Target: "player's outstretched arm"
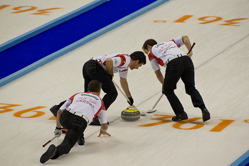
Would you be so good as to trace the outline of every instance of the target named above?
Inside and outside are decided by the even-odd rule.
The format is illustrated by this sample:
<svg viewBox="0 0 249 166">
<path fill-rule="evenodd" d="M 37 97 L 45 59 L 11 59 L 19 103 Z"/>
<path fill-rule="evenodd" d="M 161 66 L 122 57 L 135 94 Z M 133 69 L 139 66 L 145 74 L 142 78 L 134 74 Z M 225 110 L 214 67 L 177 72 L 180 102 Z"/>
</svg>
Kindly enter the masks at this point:
<svg viewBox="0 0 249 166">
<path fill-rule="evenodd" d="M 182 40 L 188 50 L 188 52 L 191 48 L 191 44 L 189 39 L 188 36 L 182 36 Z M 192 50 L 188 53 L 189 58 L 190 57 L 191 57 L 193 53 Z"/>
<path fill-rule="evenodd" d="M 156 71 L 155 70 L 155 74 L 157 78 L 162 85 L 164 84 L 164 78 L 160 70 L 160 69 Z"/>
<path fill-rule="evenodd" d="M 106 135 L 110 137 L 111 135 L 106 131 L 108 128 L 108 124 L 106 123 L 102 124 L 101 123 L 100 133 L 99 131 L 99 136 L 97 137 L 100 137 L 102 135 Z"/>
</svg>

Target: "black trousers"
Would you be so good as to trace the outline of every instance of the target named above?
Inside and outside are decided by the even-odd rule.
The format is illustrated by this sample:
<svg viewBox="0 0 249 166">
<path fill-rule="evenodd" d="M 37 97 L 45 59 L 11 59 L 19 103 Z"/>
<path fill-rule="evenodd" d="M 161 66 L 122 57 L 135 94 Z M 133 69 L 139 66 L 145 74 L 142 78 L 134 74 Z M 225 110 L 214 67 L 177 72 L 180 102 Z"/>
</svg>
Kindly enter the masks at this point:
<svg viewBox="0 0 249 166">
<path fill-rule="evenodd" d="M 176 85 L 180 78 L 183 82 L 185 86 L 185 90 L 187 94 L 191 96 L 192 104 L 193 102 L 194 107 L 204 108 L 206 106 L 205 105 L 201 96 L 197 89 L 195 87 L 195 79 L 194 66 L 192 61 L 190 57 L 186 56 L 181 56 L 183 57 L 180 57 L 170 61 L 167 65 L 165 75 L 163 88 L 163 92 L 166 96 L 172 108 L 176 115 L 177 115 L 184 112 L 184 109 L 181 103 L 177 97 L 174 92 L 177 86 Z"/>
<path fill-rule="evenodd" d="M 102 83 L 102 90 L 106 93 L 102 99 L 105 105 L 106 109 L 108 109 L 110 105 L 114 102 L 117 97 L 118 93 L 116 89 L 114 84 L 113 84 L 112 80 L 107 74 L 103 68 L 94 60 L 90 60 L 86 62 L 83 67 L 83 77 L 85 82 L 84 87 L 85 92 L 87 92 L 87 88 L 90 81 L 95 80 L 97 80 Z"/>
<path fill-rule="evenodd" d="M 69 153 L 72 148 L 76 143 L 82 134 L 85 130 L 87 126 L 87 124 L 86 120 L 65 110 L 61 115 L 60 120 L 61 124 L 64 128 L 68 129 L 63 141 L 58 147 L 57 145 L 57 150 L 56 155 L 52 158 L 54 159 L 64 154 L 65 154 Z"/>
</svg>

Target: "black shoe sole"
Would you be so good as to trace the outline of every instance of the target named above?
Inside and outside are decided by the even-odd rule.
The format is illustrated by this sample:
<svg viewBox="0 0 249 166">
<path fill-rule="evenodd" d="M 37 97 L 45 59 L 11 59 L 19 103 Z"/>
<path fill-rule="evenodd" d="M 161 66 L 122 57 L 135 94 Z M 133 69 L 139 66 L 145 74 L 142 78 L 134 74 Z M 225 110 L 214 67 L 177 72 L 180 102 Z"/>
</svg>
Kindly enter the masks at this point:
<svg viewBox="0 0 249 166">
<path fill-rule="evenodd" d="M 77 143 L 79 143 L 77 144 L 81 146 L 85 144 L 85 139 L 84 138 L 80 138 Z"/>
<path fill-rule="evenodd" d="M 172 117 L 172 121 L 179 122 L 185 120 L 189 119 L 188 118 L 187 114 L 183 113 L 177 116 Z"/>
<path fill-rule="evenodd" d="M 51 144 L 53 145 L 50 145 L 47 151 L 41 156 L 40 161 L 42 163 L 44 163 L 50 159 L 55 155 L 57 148 L 56 149 L 55 145 Z"/>
<path fill-rule="evenodd" d="M 210 119 L 210 113 L 205 111 L 206 112 L 202 112 L 203 118 L 203 122 L 204 122 Z"/>
<path fill-rule="evenodd" d="M 80 146 L 83 146 L 85 144 L 83 143 L 78 142 L 79 147 Z"/>
<path fill-rule="evenodd" d="M 172 119 L 172 121 L 179 122 L 185 120 L 189 119 L 187 118 L 182 118 L 181 120 L 181 118 L 174 120 L 173 121 L 174 116 Z"/>
</svg>

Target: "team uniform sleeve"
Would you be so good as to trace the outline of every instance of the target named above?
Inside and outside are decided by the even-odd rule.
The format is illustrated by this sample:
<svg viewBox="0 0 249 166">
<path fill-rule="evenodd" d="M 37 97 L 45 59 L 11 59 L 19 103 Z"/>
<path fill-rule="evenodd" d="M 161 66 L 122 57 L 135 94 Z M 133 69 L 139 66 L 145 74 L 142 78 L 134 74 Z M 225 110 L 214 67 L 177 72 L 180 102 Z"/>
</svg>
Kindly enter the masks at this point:
<svg viewBox="0 0 249 166">
<path fill-rule="evenodd" d="M 101 101 L 101 105 L 100 110 L 98 114 L 98 118 L 100 122 L 100 124 L 102 124 L 107 123 L 106 110 L 105 106 L 102 100 Z"/>
<path fill-rule="evenodd" d="M 73 102 L 71 101 L 73 100 L 69 99 L 59 108 L 63 111 Z"/>
<path fill-rule="evenodd" d="M 101 110 L 98 115 L 98 120 L 99 118 L 100 124 L 102 124 L 107 123 L 106 110 Z"/>
<path fill-rule="evenodd" d="M 178 48 L 182 46 L 183 45 L 184 45 L 183 41 L 182 40 L 182 36 L 177 38 L 176 38 L 171 41 L 174 41 Z"/>
<path fill-rule="evenodd" d="M 156 71 L 160 69 L 159 63 L 158 63 L 156 59 L 152 59 L 150 63 L 153 70 L 154 71 Z"/>
</svg>

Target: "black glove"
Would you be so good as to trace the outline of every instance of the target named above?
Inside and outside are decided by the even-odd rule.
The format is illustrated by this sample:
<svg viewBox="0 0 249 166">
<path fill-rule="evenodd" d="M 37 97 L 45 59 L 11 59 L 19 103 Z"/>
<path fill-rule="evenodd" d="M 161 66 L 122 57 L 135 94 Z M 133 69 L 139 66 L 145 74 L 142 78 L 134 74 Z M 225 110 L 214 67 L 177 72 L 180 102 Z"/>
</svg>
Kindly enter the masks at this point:
<svg viewBox="0 0 249 166">
<path fill-rule="evenodd" d="M 133 105 L 134 101 L 132 97 L 128 97 L 129 101 L 127 101 L 130 105 L 131 107 Z"/>
</svg>

